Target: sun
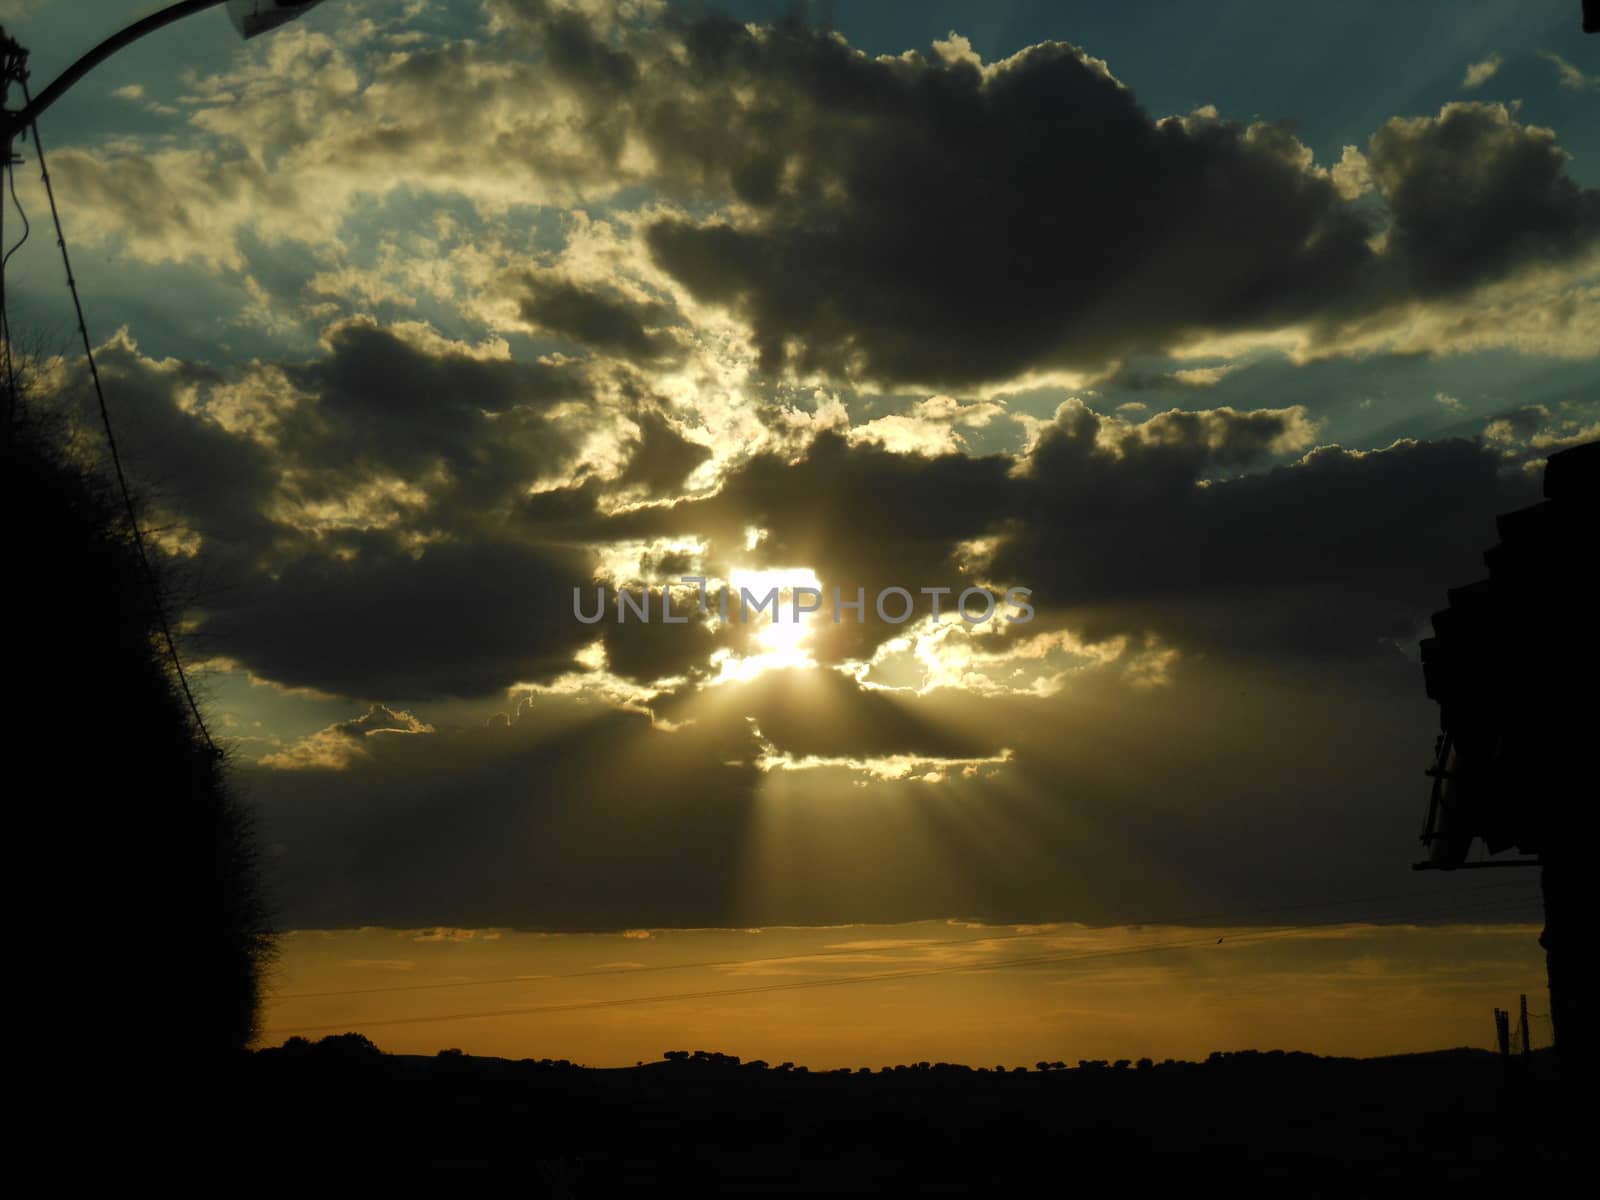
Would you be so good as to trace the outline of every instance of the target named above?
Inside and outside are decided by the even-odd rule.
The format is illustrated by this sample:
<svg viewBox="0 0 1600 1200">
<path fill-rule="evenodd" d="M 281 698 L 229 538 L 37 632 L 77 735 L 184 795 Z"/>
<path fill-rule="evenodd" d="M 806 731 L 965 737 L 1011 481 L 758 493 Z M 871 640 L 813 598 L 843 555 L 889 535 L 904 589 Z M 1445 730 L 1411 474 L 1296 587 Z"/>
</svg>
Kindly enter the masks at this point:
<svg viewBox="0 0 1600 1200">
<path fill-rule="evenodd" d="M 721 669 L 717 681 L 750 680 L 767 671 L 813 668 L 817 665 L 811 651 L 813 624 L 823 612 L 795 613 L 795 589 L 810 588 L 821 594 L 821 584 L 814 570 L 803 566 L 760 569 L 734 568 L 729 572 L 730 616 L 737 621 L 738 601 L 743 589 L 758 598 L 764 598 L 775 588 L 779 594 L 776 616 L 770 604 L 759 614 L 752 608 L 749 613 L 753 653 L 740 655 L 730 650 L 719 651 L 712 660 Z"/>
</svg>

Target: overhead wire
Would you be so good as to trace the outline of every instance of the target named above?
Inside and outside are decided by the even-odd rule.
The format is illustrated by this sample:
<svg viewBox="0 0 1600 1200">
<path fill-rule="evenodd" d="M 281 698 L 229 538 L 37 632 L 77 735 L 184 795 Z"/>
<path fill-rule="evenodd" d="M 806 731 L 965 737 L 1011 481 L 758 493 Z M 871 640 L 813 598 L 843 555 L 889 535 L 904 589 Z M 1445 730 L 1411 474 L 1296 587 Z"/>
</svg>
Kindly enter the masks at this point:
<svg viewBox="0 0 1600 1200">
<path fill-rule="evenodd" d="M 1010 968 L 1014 969 L 1120 957 L 1182 949 L 1213 947 L 1217 942 L 1208 935 L 1201 939 L 1082 953 L 1034 956 L 1004 960 L 948 964 L 904 970 L 755 985 L 568 1002 L 405 1017 L 366 1019 L 353 1022 L 363 1028 L 561 1013 L 689 1000 L 716 999 L 843 986 Z M 1247 945 L 1304 935 L 1303 927 L 1295 927 L 1233 937 L 1232 945 Z M 267 1032 L 275 1036 L 350 1029 L 351 1020 L 330 1023 L 275 1028 Z"/>
<path fill-rule="evenodd" d="M 11 199 L 23 224 L 23 232 L 17 243 L 8 249 L 0 260 L 0 273 L 9 265 L 11 258 L 28 241 L 31 234 L 31 223 L 17 193 L 16 187 L 14 163 L 6 164 Z"/>
<path fill-rule="evenodd" d="M 905 969 L 762 984 L 555 1003 L 404 1017 L 363 1019 L 353 1022 L 364 1028 L 525 1015 L 547 1014 L 678 1001 L 735 997 L 963 973 L 1053 965 L 1183 949 L 1247 945 L 1305 935 L 1306 926 L 1294 926 L 1215 938 L 1208 932 L 1204 937 L 1104 950 L 1027 956 L 1008 959 L 951 963 Z M 277 1027 L 267 1031 L 274 1035 L 307 1033 L 350 1028 L 352 1020 L 331 1023 Z M 1482 913 L 1522 907 L 1527 901 L 1500 899 L 1467 908 L 1467 912 Z M 741 960 L 737 966 L 815 958 L 819 955 L 796 955 L 783 958 Z M 930 947 L 928 942 L 905 948 L 916 950 Z M 967 943 L 1002 939 L 962 939 Z M 516 982 L 536 983 L 542 980 L 525 978 Z M 564 978 L 584 977 L 582 972 Z"/>
<path fill-rule="evenodd" d="M 164 646 L 183 696 L 206 746 L 214 756 L 222 753 L 213 740 L 193 692 L 172 631 L 160 585 L 150 559 L 134 502 L 127 481 L 73 268 L 37 122 L 33 122 L 30 127 L 71 297 L 116 480 L 140 565 L 150 591 Z M 25 103 L 33 104 L 26 82 L 21 80 Z"/>
<path fill-rule="evenodd" d="M 271 996 L 274 1001 L 316 999 L 358 995 L 455 989 L 564 980 L 742 966 L 849 956 L 863 953 L 859 947 L 775 956 L 709 960 L 628 967 L 610 967 L 552 974 L 505 976 L 473 980 L 453 980 L 427 983 L 384 985 L 376 987 L 281 993 Z M 1412 891 L 1285 905 L 1265 906 L 1239 911 L 1137 920 L 1123 923 L 1123 927 L 1196 925 L 1206 922 L 1217 922 L 1402 899 L 1422 898 Z M 1060 929 L 935 940 L 919 940 L 896 949 L 915 950 L 1007 942 L 1063 935 Z M 1457 894 L 1473 895 L 1517 885 L 1508 880 L 1478 886 Z"/>
<path fill-rule="evenodd" d="M 8 433 L 14 422 L 18 392 L 12 336 L 9 321 L 9 302 L 5 281 L 7 268 L 12 257 L 27 241 L 31 233 L 31 224 L 16 192 L 14 163 L 8 146 L 0 149 L 6 156 L 4 167 L 8 181 L 11 200 L 15 204 L 23 224 L 23 234 L 16 244 L 5 251 L 0 260 L 0 340 L 3 344 L 4 369 L 7 386 L 7 405 L 6 422 Z M 4 198 L 0 196 L 0 247 L 4 246 Z"/>
<path fill-rule="evenodd" d="M 30 230 L 26 215 L 17 202 L 24 224 L 24 237 L 0 259 L 0 355 L 3 359 L 7 390 L 6 413 L 6 433 L 9 438 L 14 422 L 18 393 L 9 320 L 5 270 L 13 253 L 26 241 Z M 25 54 L 8 39 L 0 54 L 0 117 L 5 119 L 9 131 L 9 112 L 5 107 L 9 100 L 11 84 L 25 77 Z M 15 202 L 14 161 L 10 136 L 0 136 L 0 163 L 10 179 L 12 198 Z M 0 248 L 4 248 L 4 198 L 0 196 Z"/>
</svg>

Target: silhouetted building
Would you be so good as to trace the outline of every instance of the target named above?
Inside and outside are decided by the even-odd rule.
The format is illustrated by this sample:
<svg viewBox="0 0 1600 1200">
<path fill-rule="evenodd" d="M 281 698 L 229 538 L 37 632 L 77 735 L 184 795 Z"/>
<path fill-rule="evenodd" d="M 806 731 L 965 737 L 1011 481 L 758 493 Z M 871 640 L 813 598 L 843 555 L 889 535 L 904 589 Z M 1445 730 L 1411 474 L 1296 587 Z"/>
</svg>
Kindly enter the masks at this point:
<svg viewBox="0 0 1600 1200">
<path fill-rule="evenodd" d="M 1490 577 L 1449 592 L 1449 607 L 1433 615 L 1434 636 L 1421 643 L 1427 693 L 1440 704 L 1442 732 L 1436 745 L 1433 789 L 1423 837 L 1429 856 L 1419 866 L 1451 869 L 1489 864 L 1469 859 L 1475 842 L 1493 856 L 1513 849 L 1542 867 L 1547 925 L 1540 941 L 1547 953 L 1552 1017 L 1563 1056 L 1588 1057 L 1588 1001 L 1576 994 L 1574 961 L 1586 957 L 1587 932 L 1574 911 L 1593 848 L 1595 781 L 1587 753 L 1600 683 L 1600 634 L 1593 568 L 1600 539 L 1600 441 L 1552 454 L 1545 469 L 1543 502 L 1496 518 L 1500 542 L 1484 554 Z"/>
</svg>

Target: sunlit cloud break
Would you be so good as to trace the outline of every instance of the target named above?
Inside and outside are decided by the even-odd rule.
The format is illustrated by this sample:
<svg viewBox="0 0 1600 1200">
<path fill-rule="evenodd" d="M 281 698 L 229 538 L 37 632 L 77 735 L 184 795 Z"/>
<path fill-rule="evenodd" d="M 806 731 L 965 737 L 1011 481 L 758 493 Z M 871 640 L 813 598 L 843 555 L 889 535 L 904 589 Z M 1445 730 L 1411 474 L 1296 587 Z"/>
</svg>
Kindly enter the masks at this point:
<svg viewBox="0 0 1600 1200">
<path fill-rule="evenodd" d="M 914 589 L 893 585 L 878 590 L 871 605 L 879 619 L 894 626 L 911 620 L 918 610 L 917 594 L 930 598 L 930 615 L 936 620 L 946 612 L 955 612 L 966 625 L 981 625 L 995 616 L 1001 602 L 1017 610 L 1006 619 L 1019 625 L 1032 621 L 1036 611 L 1026 600 L 1034 593 L 1027 587 L 1010 587 L 998 598 L 991 589 L 973 585 L 959 591 L 949 586 L 925 586 Z M 773 584 L 760 593 L 741 585 L 736 597 L 730 584 L 715 591 L 715 615 L 721 624 L 747 624 L 765 614 L 773 624 L 784 620 L 783 594 L 790 596 L 789 621 L 798 624 L 803 616 L 823 611 L 824 593 L 820 587 L 803 584 L 784 586 Z M 659 622 L 671 625 L 690 624 L 691 614 L 673 609 L 671 588 L 613 589 L 613 602 L 607 605 L 604 586 L 595 586 L 592 612 L 585 603 L 582 587 L 573 587 L 573 616 L 583 624 L 601 623 L 609 607 L 618 623 L 626 623 L 629 617 L 648 624 L 652 619 L 652 594 L 659 597 Z M 865 623 L 868 606 L 866 587 L 855 587 L 853 599 L 847 589 L 832 587 L 832 623 L 843 623 L 846 613 L 854 612 L 857 623 Z M 711 594 L 704 576 L 683 576 L 679 582 L 697 585 L 698 597 L 695 611 L 702 616 L 711 616 Z M 944 598 L 955 596 L 954 609 L 943 609 Z"/>
</svg>

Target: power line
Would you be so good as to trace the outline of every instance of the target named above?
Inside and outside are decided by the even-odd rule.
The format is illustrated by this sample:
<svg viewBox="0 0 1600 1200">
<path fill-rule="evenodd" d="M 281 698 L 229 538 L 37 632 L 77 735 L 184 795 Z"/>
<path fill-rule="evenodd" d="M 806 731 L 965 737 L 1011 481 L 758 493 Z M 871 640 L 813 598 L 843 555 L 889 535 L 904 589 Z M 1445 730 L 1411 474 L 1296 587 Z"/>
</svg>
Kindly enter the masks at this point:
<svg viewBox="0 0 1600 1200">
<path fill-rule="evenodd" d="M 4 281 L 10 260 L 27 242 L 31 234 L 31 223 L 17 193 L 15 179 L 15 162 L 8 156 L 4 164 L 10 197 L 22 221 L 23 231 L 20 239 L 0 256 L 0 338 L 3 342 L 3 352 L 7 389 L 7 430 L 13 425 L 18 394 L 13 342 L 9 319 L 9 303 Z M 4 229 L 4 198 L 0 196 L 0 232 Z M 3 232 L 0 233 L 0 245 L 3 245 Z M 9 146 L 3 151 L 9 155 Z"/>
<path fill-rule="evenodd" d="M 23 237 L 0 258 L 0 339 L 3 343 L 4 366 L 7 389 L 6 427 L 8 435 L 14 422 L 17 397 L 17 384 L 9 319 L 9 306 L 5 283 L 6 269 L 12 256 L 27 240 L 31 230 L 26 214 L 16 196 L 14 166 L 8 145 L 0 148 L 0 153 L 5 156 L 3 167 L 9 180 L 11 197 L 15 201 L 24 225 Z M 0 249 L 4 244 L 4 198 L 0 196 Z M 3 96 L 0 96 L 0 108 L 3 108 Z"/>
<path fill-rule="evenodd" d="M 284 993 L 271 997 L 275 1001 L 449 989 L 625 975 L 762 964 L 847 956 L 862 953 L 859 947 L 789 955 L 605 968 L 532 976 L 517 976 L 305 992 Z M 1252 909 L 1229 914 L 1217 913 L 1125 922 L 1125 928 L 1146 925 L 1195 925 L 1210 921 L 1238 920 L 1244 917 L 1277 915 L 1289 912 L 1344 907 L 1355 904 L 1419 897 L 1413 891 Z M 906 950 L 996 943 L 1062 935 L 1056 930 L 938 940 L 921 940 Z M 1470 895 L 1516 885 L 1516 881 L 1502 881 L 1464 890 Z"/>
<path fill-rule="evenodd" d="M 362 1028 L 434 1023 L 445 1021 L 548 1014 L 686 1000 L 725 998 L 929 977 L 939 975 L 1068 963 L 1182 949 L 1214 947 L 1217 943 L 1208 936 L 1203 939 L 1084 953 L 1038 956 L 988 962 L 951 964 L 906 970 L 757 985 L 552 1004 L 411 1017 L 370 1019 L 357 1022 Z M 1252 944 L 1303 935 L 1299 927 L 1236 937 L 1231 944 Z M 273 1029 L 271 1034 L 291 1034 L 350 1029 L 351 1021 Z"/>
<path fill-rule="evenodd" d="M 969 962 L 903 970 L 838 976 L 829 978 L 615 998 L 409 1017 L 384 1018 L 279 1028 L 267 1031 L 273 1035 L 319 1032 L 349 1028 L 353 1022 L 364 1028 L 513 1016 L 549 1014 L 675 1001 L 734 997 L 936 976 L 940 975 L 1069 963 L 1175 950 L 1214 947 L 1219 943 L 1208 935 L 1204 938 L 1109 950 L 1035 956 L 983 962 Z M 1248 945 L 1304 935 L 1304 926 L 1233 936 L 1227 945 Z M 1471 911 L 1492 911 L 1514 907 L 1521 902 L 1497 901 Z"/>
<path fill-rule="evenodd" d="M 1185 948 L 1216 945 L 1210 936 L 1190 941 L 1066 955 L 1036 956 L 979 963 L 946 964 L 934 967 L 796 981 L 617 998 L 412 1017 L 363 1020 L 358 1023 L 364 1027 L 552 1013 L 683 1000 L 729 997 L 838 986 L 1051 963 L 1061 963 Z M 330 1024 L 276 1029 L 275 1033 L 297 1033 L 349 1028 L 349 1021 Z M 1236 939 L 1236 944 L 1286 936 L 1292 931 L 1276 931 Z"/>
<path fill-rule="evenodd" d="M 13 253 L 25 243 L 31 231 L 26 214 L 18 200 L 17 207 L 24 223 L 24 233 L 20 241 L 0 258 L 0 340 L 7 386 L 6 431 L 8 439 L 14 423 L 17 398 L 16 377 L 11 333 L 9 323 L 5 270 Z M 25 80 L 27 52 L 0 30 L 0 121 L 9 122 L 10 115 L 6 108 L 13 82 Z M 0 133 L 0 165 L 8 174 L 12 199 L 16 202 L 13 143 L 8 128 Z M 4 201 L 0 196 L 0 248 L 4 247 Z"/>
<path fill-rule="evenodd" d="M 221 752 L 213 741 L 192 691 L 168 620 L 161 590 L 149 558 L 135 507 L 128 486 L 93 350 L 54 191 L 37 125 L 35 120 L 30 127 L 81 337 L 116 478 L 140 564 L 150 590 L 161 633 L 179 684 L 201 735 L 212 754 L 219 756 Z M 33 105 L 25 78 L 21 82 L 25 104 Z"/>
<path fill-rule="evenodd" d="M 0 261 L 0 275 L 4 272 L 14 254 L 26 244 L 31 234 L 31 223 L 17 193 L 15 181 L 14 163 L 7 162 L 6 166 L 11 198 L 23 223 L 23 232 L 17 243 L 8 249 Z"/>
</svg>

